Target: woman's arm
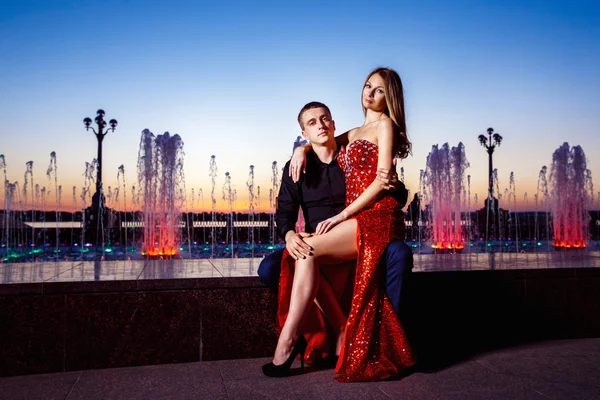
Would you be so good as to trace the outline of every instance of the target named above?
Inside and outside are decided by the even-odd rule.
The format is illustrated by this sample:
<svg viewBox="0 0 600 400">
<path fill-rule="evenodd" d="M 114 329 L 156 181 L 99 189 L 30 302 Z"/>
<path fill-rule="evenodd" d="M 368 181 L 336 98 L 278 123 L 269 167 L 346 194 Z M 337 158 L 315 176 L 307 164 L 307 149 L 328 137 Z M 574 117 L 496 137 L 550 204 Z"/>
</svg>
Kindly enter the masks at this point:
<svg viewBox="0 0 600 400">
<path fill-rule="evenodd" d="M 379 122 L 377 128 L 378 152 L 378 162 L 377 169 L 392 169 L 394 136 L 393 135 L 393 123 L 391 119 L 386 119 Z M 345 209 L 348 218 L 356 214 L 379 198 L 386 190 L 375 178 L 363 193 Z"/>
<path fill-rule="evenodd" d="M 310 142 L 305 145 L 297 147 L 294 151 L 292 157 L 290 161 L 289 176 L 292 177 L 293 182 L 295 183 L 299 181 L 301 173 L 306 173 L 306 154 L 312 149 L 312 145 Z M 348 144 L 348 135 L 350 131 L 347 131 L 342 134 L 335 137 L 337 147 L 344 146 Z"/>
<path fill-rule="evenodd" d="M 315 234 L 321 234 L 326 232 L 334 226 L 356 214 L 381 197 L 386 190 L 377 179 L 374 179 L 364 192 L 353 202 L 341 212 L 337 215 L 318 224 L 316 230 Z M 393 123 L 389 118 L 379 122 L 377 128 L 378 152 L 378 169 L 391 169 L 392 165 L 394 144 Z"/>
<path fill-rule="evenodd" d="M 342 146 L 346 146 L 349 142 L 349 138 L 348 140 L 350 130 L 343 133 L 342 134 L 335 137 L 336 144 L 338 148 Z M 353 130 L 356 129 L 355 127 Z"/>
</svg>

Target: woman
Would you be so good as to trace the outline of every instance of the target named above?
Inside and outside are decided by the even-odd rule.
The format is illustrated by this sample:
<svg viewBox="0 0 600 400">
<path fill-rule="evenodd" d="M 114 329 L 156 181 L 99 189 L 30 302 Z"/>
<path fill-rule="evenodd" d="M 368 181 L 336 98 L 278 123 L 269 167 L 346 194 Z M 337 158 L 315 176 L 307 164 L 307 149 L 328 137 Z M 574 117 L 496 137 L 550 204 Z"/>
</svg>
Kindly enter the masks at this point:
<svg viewBox="0 0 600 400">
<path fill-rule="evenodd" d="M 291 263 L 295 269 L 289 297 L 289 309 L 280 334 L 273 362 L 262 367 L 267 376 L 285 376 L 294 358 L 299 354 L 303 357 L 307 344 L 300 332 L 305 317 L 319 290 L 319 264 L 327 264 L 357 258 L 354 293 L 350 313 L 344 326 L 340 327 L 339 306 L 324 303 L 321 307 L 327 318 L 337 322 L 334 326 L 338 335 L 336 350 L 339 354 L 336 371 L 339 375 L 337 379 L 341 382 L 382 380 L 397 375 L 405 368 L 413 365 L 415 361 L 399 319 L 380 284 L 379 260 L 387 244 L 393 239 L 395 230 L 395 217 L 400 205 L 375 179 L 377 169 L 391 169 L 394 156 L 404 158 L 409 154 L 411 145 L 407 138 L 402 83 L 396 71 L 385 68 L 377 68 L 368 75 L 362 91 L 362 102 L 365 119 L 364 124 L 345 133 L 335 140 L 344 146 L 338 156 L 338 161 L 345 173 L 347 190 L 346 207 L 342 212 L 318 224 L 315 235 L 304 240 L 313 248 L 312 255 L 303 259 L 284 258 L 284 263 Z M 299 174 L 298 162 L 293 161 L 291 174 Z"/>
</svg>

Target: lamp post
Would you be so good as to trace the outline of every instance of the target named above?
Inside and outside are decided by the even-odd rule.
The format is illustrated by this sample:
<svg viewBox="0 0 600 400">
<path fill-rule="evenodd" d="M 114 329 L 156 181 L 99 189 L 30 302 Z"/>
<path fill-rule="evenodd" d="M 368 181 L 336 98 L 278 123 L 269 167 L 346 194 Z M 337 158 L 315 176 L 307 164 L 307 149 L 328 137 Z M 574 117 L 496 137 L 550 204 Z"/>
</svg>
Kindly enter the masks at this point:
<svg viewBox="0 0 600 400">
<path fill-rule="evenodd" d="M 101 217 L 100 204 L 103 203 L 104 197 L 102 191 L 102 142 L 108 131 L 114 131 L 118 123 L 116 119 L 112 119 L 107 123 L 104 119 L 105 112 L 101 109 L 99 109 L 94 120 L 97 126 L 97 131 L 92 125 L 92 119 L 88 117 L 84 118 L 83 122 L 85 126 L 86 130 L 92 130 L 96 137 L 98 142 L 97 157 L 98 165 L 97 169 L 96 190 L 92 198 L 92 205 L 93 215 L 96 215 L 97 219 L 97 223 L 99 223 Z M 110 128 L 106 127 L 110 124 Z"/>
<path fill-rule="evenodd" d="M 488 137 L 482 134 L 478 138 L 480 143 L 486 150 L 489 156 L 489 172 L 488 201 L 487 205 L 488 221 L 489 219 L 489 212 L 492 211 L 492 223 L 490 231 L 492 238 L 494 234 L 494 228 L 496 220 L 494 210 L 495 209 L 494 204 L 493 175 L 493 163 L 492 158 L 495 148 L 500 145 L 503 139 L 501 135 L 494 133 L 494 128 L 487 128 Z M 486 228 L 486 241 L 489 240 L 488 230 Z"/>
</svg>

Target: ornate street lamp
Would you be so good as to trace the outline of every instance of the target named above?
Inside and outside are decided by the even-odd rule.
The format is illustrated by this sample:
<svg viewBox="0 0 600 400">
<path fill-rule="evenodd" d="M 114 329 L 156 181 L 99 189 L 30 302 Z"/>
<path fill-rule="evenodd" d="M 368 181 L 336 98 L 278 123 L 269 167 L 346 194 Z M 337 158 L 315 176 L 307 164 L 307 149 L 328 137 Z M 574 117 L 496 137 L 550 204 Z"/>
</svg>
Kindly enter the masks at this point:
<svg viewBox="0 0 600 400">
<path fill-rule="evenodd" d="M 496 147 L 500 145 L 503 139 L 502 136 L 497 133 L 494 133 L 494 128 L 487 128 L 488 137 L 482 134 L 478 138 L 480 143 L 486 150 L 489 156 L 489 172 L 488 177 L 489 181 L 488 194 L 488 201 L 487 212 L 492 212 L 492 218 L 491 235 L 493 238 L 493 228 L 495 224 L 494 205 L 493 175 L 493 167 L 492 156 L 494 151 Z M 488 233 L 486 230 L 486 242 L 488 239 Z"/>
<path fill-rule="evenodd" d="M 92 198 L 92 208 L 98 216 L 98 222 L 100 219 L 100 199 L 104 200 L 104 197 L 102 193 L 102 142 L 108 131 L 114 131 L 118 123 L 116 119 L 112 119 L 107 123 L 104 119 L 105 112 L 101 109 L 98 109 L 96 118 L 94 120 L 97 126 L 96 130 L 92 125 L 92 119 L 88 117 L 84 118 L 83 122 L 87 130 L 92 130 L 96 137 L 98 142 L 97 159 L 98 163 L 96 185 L 96 191 Z M 106 127 L 110 124 L 110 128 Z"/>
</svg>

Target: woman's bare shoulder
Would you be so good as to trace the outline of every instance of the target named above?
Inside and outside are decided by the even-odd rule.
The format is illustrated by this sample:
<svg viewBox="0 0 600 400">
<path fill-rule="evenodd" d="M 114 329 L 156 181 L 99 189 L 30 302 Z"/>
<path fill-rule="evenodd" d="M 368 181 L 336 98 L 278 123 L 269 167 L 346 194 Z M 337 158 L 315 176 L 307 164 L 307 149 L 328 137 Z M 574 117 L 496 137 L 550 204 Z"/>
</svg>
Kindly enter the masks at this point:
<svg viewBox="0 0 600 400">
<path fill-rule="evenodd" d="M 387 116 L 384 116 L 383 118 L 376 122 L 376 127 L 379 131 L 379 129 L 384 129 L 393 128 L 394 124 L 391 118 Z"/>
<path fill-rule="evenodd" d="M 377 120 L 376 126 L 375 128 L 377 132 L 377 136 L 379 136 L 383 135 L 388 136 L 393 135 L 394 129 L 394 123 L 391 118 L 390 118 L 386 116 L 386 117 L 378 121 Z"/>
<path fill-rule="evenodd" d="M 355 138 L 360 129 L 360 127 L 356 127 L 351 129 L 346 132 L 347 136 L 349 142 L 352 142 Z"/>
</svg>

